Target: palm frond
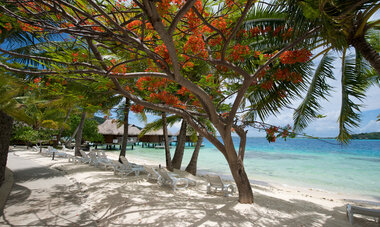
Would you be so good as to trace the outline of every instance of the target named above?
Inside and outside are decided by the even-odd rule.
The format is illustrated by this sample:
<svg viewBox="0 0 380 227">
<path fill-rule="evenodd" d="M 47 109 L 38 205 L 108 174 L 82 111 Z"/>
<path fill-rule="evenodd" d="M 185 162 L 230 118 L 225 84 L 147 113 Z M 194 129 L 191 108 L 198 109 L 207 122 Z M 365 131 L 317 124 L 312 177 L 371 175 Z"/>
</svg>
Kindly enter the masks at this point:
<svg viewBox="0 0 380 227">
<path fill-rule="evenodd" d="M 139 135 L 139 137 L 141 137 L 145 135 L 145 134 L 149 132 L 158 130 L 163 128 L 163 123 L 162 118 L 160 118 L 146 125 L 141 131 Z M 172 126 L 174 123 L 179 122 L 182 118 L 176 115 L 171 115 L 166 118 L 167 120 L 167 124 L 170 126 Z"/>
<path fill-rule="evenodd" d="M 333 59 L 327 52 L 322 58 L 318 66 L 314 72 L 313 78 L 310 83 L 309 88 L 303 101 L 295 111 L 293 116 L 294 120 L 294 128 L 296 131 L 300 131 L 305 128 L 306 128 L 309 123 L 318 116 L 318 110 L 322 108 L 319 102 L 320 99 L 324 99 L 326 100 L 332 87 L 328 84 L 326 80 L 334 78 L 333 73 L 333 67 L 332 63 Z"/>
<path fill-rule="evenodd" d="M 346 56 L 346 50 L 343 51 L 342 66 L 342 77 L 341 81 L 342 87 L 342 101 L 340 114 L 339 119 L 339 135 L 336 139 L 344 143 L 348 143 L 350 139 L 351 128 L 359 126 L 360 120 L 360 109 L 361 105 L 354 102 L 354 100 L 362 101 L 365 97 L 365 91 L 368 86 L 368 82 L 365 75 L 362 71 L 363 67 L 357 65 L 357 60 L 351 56 Z"/>
</svg>

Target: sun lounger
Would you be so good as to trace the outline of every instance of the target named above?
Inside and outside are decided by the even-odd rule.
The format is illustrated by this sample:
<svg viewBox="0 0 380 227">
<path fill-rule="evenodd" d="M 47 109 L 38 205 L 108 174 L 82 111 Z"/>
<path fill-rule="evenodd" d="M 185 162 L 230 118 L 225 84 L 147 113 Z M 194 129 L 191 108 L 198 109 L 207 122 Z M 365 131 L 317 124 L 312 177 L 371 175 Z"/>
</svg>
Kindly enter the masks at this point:
<svg viewBox="0 0 380 227">
<path fill-rule="evenodd" d="M 173 190 L 174 191 L 177 189 L 182 188 L 186 188 L 189 184 L 189 179 L 185 178 L 181 178 L 171 175 L 166 171 L 163 169 L 158 169 L 159 176 L 158 181 L 159 184 L 162 185 L 166 185 L 170 186 Z M 181 187 L 179 187 L 179 185 L 184 185 Z"/>
<path fill-rule="evenodd" d="M 37 152 L 40 152 L 40 148 L 37 144 L 31 148 L 33 149 L 33 150 Z"/>
<path fill-rule="evenodd" d="M 378 209 L 371 209 L 355 206 L 353 206 L 349 204 L 347 204 L 346 211 L 347 216 L 349 221 L 351 225 L 353 225 L 354 219 L 354 214 L 359 214 L 372 217 L 377 218 L 377 222 L 379 223 L 380 219 L 380 210 Z"/>
<path fill-rule="evenodd" d="M 144 167 L 146 172 L 148 173 L 148 181 L 156 181 L 158 180 L 160 176 L 159 174 L 154 168 L 150 167 Z"/>
<path fill-rule="evenodd" d="M 104 158 L 97 156 L 95 152 L 92 151 L 90 152 L 89 153 L 90 160 L 89 164 L 92 165 L 97 166 L 95 167 L 100 167 L 100 168 L 104 167 L 104 169 L 111 168 L 113 168 L 117 167 L 113 161 L 114 160 L 107 159 L 109 158 Z"/>
<path fill-rule="evenodd" d="M 64 152 L 68 151 L 72 151 L 74 150 L 67 148 L 63 143 L 62 147 L 62 151 L 66 151 Z"/>
<path fill-rule="evenodd" d="M 54 148 L 50 146 L 48 146 L 48 149 L 42 153 L 43 155 L 48 156 L 53 156 L 54 154 L 54 157 L 67 157 L 67 154 L 64 152 L 59 151 Z"/>
<path fill-rule="evenodd" d="M 138 167 L 134 167 L 131 165 L 126 165 L 123 163 L 117 162 L 119 161 L 114 161 L 115 166 L 114 169 L 114 173 L 116 174 L 118 173 L 124 175 L 129 175 L 130 173 L 134 173 L 136 177 L 137 176 L 141 173 L 139 172 L 145 172 L 144 166 Z"/>
<path fill-rule="evenodd" d="M 119 157 L 121 161 L 124 165 L 129 165 L 135 168 L 141 168 L 145 167 L 143 165 L 139 165 L 134 163 L 129 162 L 126 157 L 122 156 Z"/>
<path fill-rule="evenodd" d="M 90 158 L 83 150 L 80 150 L 80 152 L 82 156 L 74 156 L 74 163 L 80 162 L 83 163 L 90 163 L 91 159 Z"/>
<path fill-rule="evenodd" d="M 213 192 L 215 193 L 219 191 L 223 192 L 224 196 L 227 196 L 234 193 L 234 188 L 233 186 L 229 184 L 225 184 L 220 177 L 221 176 L 212 175 L 208 175 L 207 177 L 209 184 L 208 182 L 207 189 L 207 194 L 209 194 Z"/>
<path fill-rule="evenodd" d="M 96 153 L 98 158 L 101 158 L 108 159 L 108 158 L 104 151 L 97 150 Z"/>
</svg>

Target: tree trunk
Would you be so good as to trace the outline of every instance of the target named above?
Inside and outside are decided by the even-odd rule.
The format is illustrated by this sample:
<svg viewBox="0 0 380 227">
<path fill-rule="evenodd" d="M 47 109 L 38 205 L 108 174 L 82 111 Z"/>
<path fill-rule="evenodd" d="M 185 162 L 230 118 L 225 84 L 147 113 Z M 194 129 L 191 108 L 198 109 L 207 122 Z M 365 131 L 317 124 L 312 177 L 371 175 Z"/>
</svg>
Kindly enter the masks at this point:
<svg viewBox="0 0 380 227">
<path fill-rule="evenodd" d="M 177 137 L 177 144 L 174 156 L 172 162 L 173 168 L 178 169 L 180 169 L 184 153 L 185 144 L 186 140 L 186 132 L 187 124 L 185 120 L 182 120 L 182 122 L 179 134 Z"/>
<path fill-rule="evenodd" d="M 70 114 L 72 110 L 72 108 L 69 108 L 69 109 L 65 118 L 64 123 L 63 121 L 63 126 L 61 127 L 57 137 L 57 139 L 54 145 L 56 147 L 58 146 L 62 133 L 64 129 L 64 126 L 69 118 Z"/>
<path fill-rule="evenodd" d="M 78 127 L 78 131 L 76 135 L 75 142 L 75 156 L 81 156 L 80 152 L 80 148 L 81 144 L 83 130 L 86 116 L 86 112 L 83 110 L 81 117 L 81 120 Z"/>
<path fill-rule="evenodd" d="M 198 156 L 202 142 L 203 142 L 203 137 L 199 135 L 197 143 L 194 150 L 193 154 L 189 163 L 187 167 L 186 166 L 186 171 L 195 176 L 197 171 L 197 164 Z"/>
<path fill-rule="evenodd" d="M 166 113 L 164 112 L 162 113 L 163 129 L 164 139 L 165 151 L 166 163 L 166 167 L 169 171 L 173 171 L 173 169 L 171 159 L 170 148 L 169 150 L 168 135 L 167 126 Z"/>
<path fill-rule="evenodd" d="M 354 47 L 371 65 L 376 71 L 378 75 L 379 74 L 380 76 L 380 56 L 372 46 L 365 40 L 364 36 L 359 36 L 361 37 L 355 38 L 351 41 L 353 42 L 351 42 Z"/>
<path fill-rule="evenodd" d="M 9 149 L 10 139 L 12 128 L 13 122 L 13 118 L 7 115 L 7 114 L 0 110 L 0 132 L 1 130 L 0 137 L 0 186 L 1 186 L 5 178 L 5 171 L 7 160 L 8 153 Z"/>
<path fill-rule="evenodd" d="M 124 128 L 122 140 L 122 144 L 120 154 L 119 156 L 121 156 L 125 157 L 126 153 L 127 142 L 128 138 L 128 128 L 129 124 L 128 121 L 130 106 L 130 101 L 127 97 L 124 109 Z"/>
<path fill-rule="evenodd" d="M 253 194 L 251 186 L 243 164 L 243 159 L 241 158 L 239 159 L 235 150 L 231 135 L 230 133 L 229 135 L 222 137 L 225 145 L 226 150 L 226 154 L 225 156 L 229 165 L 230 169 L 238 190 L 239 196 L 239 202 L 241 203 L 245 203 L 250 204 L 254 202 Z"/>
<path fill-rule="evenodd" d="M 80 123 L 75 130 L 70 138 L 65 142 L 65 146 L 68 147 L 70 144 L 73 138 L 76 136 L 79 129 Z"/>
</svg>

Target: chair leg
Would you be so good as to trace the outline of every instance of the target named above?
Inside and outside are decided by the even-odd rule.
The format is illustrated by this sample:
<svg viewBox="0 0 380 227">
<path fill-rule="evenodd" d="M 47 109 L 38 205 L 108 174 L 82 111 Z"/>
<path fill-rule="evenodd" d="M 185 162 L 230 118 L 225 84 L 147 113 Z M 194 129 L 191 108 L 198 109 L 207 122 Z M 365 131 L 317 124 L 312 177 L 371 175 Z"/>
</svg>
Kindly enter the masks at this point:
<svg viewBox="0 0 380 227">
<path fill-rule="evenodd" d="M 346 214 L 348 218 L 351 225 L 353 225 L 353 215 L 351 207 L 352 206 L 348 204 L 346 210 Z"/>
</svg>

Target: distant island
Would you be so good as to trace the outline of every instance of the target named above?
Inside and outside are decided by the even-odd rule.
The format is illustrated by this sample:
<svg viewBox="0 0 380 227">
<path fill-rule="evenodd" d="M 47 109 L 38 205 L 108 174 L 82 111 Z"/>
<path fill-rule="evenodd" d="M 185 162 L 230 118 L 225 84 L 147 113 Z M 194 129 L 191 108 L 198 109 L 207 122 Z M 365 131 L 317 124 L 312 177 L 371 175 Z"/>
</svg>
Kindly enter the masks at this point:
<svg viewBox="0 0 380 227">
<path fill-rule="evenodd" d="M 372 132 L 370 133 L 366 133 L 354 134 L 352 135 L 352 139 L 380 139 L 380 132 Z"/>
</svg>

